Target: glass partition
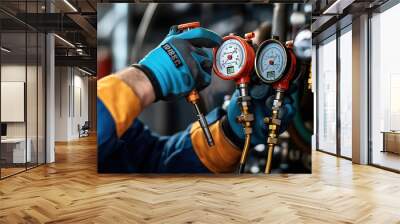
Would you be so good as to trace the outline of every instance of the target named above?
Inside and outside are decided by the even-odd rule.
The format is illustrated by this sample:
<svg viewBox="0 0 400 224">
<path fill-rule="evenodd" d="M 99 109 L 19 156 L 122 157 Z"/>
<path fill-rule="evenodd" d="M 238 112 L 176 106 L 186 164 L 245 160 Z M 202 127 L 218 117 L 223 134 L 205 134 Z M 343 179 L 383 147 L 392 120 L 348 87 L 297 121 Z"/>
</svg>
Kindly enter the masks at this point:
<svg viewBox="0 0 400 224">
<path fill-rule="evenodd" d="M 317 100 L 318 102 L 318 134 L 317 138 L 318 144 L 318 149 L 327 152 L 336 154 L 336 134 L 337 130 L 336 123 L 336 97 L 337 93 L 336 88 L 336 36 L 333 36 L 321 44 L 320 44 L 317 51 L 318 55 L 317 68 L 318 82 L 317 86 L 318 96 Z"/>
<path fill-rule="evenodd" d="M 32 167 L 37 165 L 38 155 L 37 151 L 38 149 L 38 143 L 37 139 L 38 129 L 38 118 L 38 90 L 37 86 L 38 82 L 38 51 L 37 47 L 38 43 L 38 36 L 36 32 L 27 32 L 27 50 L 28 54 L 27 69 L 27 92 L 26 96 L 27 124 L 27 150 L 30 151 L 30 159 L 27 164 L 28 168 Z"/>
<path fill-rule="evenodd" d="M 1 79 L 1 106 L 0 104 L 1 114 L 2 133 L 1 142 L 1 175 L 4 177 L 20 172 L 26 169 L 26 162 L 31 162 L 31 152 L 27 146 L 27 141 L 26 108 L 25 104 L 27 87 L 26 84 L 27 66 L 26 65 L 27 55 L 26 40 L 26 32 L 2 32 L 1 37 Z"/>
<path fill-rule="evenodd" d="M 4 178 L 36 166 L 45 163 L 45 70 L 44 68 L 46 55 L 45 48 L 45 35 L 35 28 L 7 14 L 0 12 L 0 45 L 1 49 L 0 66 L 0 89 L 1 97 L 0 112 L 1 133 L 0 156 L 0 178 Z M 25 12 L 32 13 L 38 13 L 43 11 L 44 1 L 30 1 L 27 6 L 27 1 L 9 1 L 7 6 L 15 9 L 18 17 L 26 15 Z"/>
</svg>

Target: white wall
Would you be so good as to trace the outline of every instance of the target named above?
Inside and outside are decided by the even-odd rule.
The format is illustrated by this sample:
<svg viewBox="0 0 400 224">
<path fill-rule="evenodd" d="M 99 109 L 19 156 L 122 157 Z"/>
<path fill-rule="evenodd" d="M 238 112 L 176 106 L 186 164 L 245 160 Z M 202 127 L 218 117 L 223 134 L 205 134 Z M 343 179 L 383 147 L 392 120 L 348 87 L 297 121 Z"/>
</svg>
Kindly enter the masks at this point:
<svg viewBox="0 0 400 224">
<path fill-rule="evenodd" d="M 31 80 L 30 74 L 36 74 L 36 66 L 27 66 L 27 69 L 24 65 L 12 64 L 7 65 L 1 65 L 1 81 L 6 81 L 4 82 L 11 81 L 26 82 L 25 78 L 26 74 L 26 68 L 29 75 L 29 85 L 36 86 L 36 80 Z M 25 137 L 25 122 L 7 122 L 7 137 Z M 30 110 L 35 109 L 36 111 L 36 88 L 27 88 L 27 103 L 31 106 Z M 36 113 L 27 113 L 28 123 L 33 121 L 36 123 L 37 116 Z M 28 129 L 32 127 L 36 130 L 36 126 L 28 125 Z M 1 108 L 1 110 L 7 110 L 7 108 Z M 28 138 L 30 132 L 28 131 Z M 33 105 L 31 102 L 35 102 Z"/>
<path fill-rule="evenodd" d="M 56 141 L 67 141 L 79 138 L 78 125 L 83 125 L 88 119 L 88 78 L 81 72 L 78 69 L 70 67 L 56 67 L 56 75 L 55 108 L 55 123 L 56 127 L 55 138 Z"/>
<path fill-rule="evenodd" d="M 84 74 L 79 72 L 79 75 L 76 75 L 76 71 L 78 71 L 79 70 L 75 70 L 74 81 L 73 86 L 74 84 L 74 93 L 73 91 L 74 97 L 73 95 L 74 101 L 73 116 L 72 123 L 72 135 L 78 137 L 78 130 L 77 128 L 78 124 L 83 125 L 85 121 L 88 121 L 88 78 L 81 75 L 83 75 Z"/>
<path fill-rule="evenodd" d="M 67 119 L 69 115 L 68 110 L 69 106 L 68 102 L 69 98 L 68 94 L 69 90 L 68 90 L 70 82 L 70 78 L 68 74 L 69 68 L 65 67 L 56 67 L 55 70 L 55 141 L 64 141 L 68 140 L 68 119 Z"/>
</svg>

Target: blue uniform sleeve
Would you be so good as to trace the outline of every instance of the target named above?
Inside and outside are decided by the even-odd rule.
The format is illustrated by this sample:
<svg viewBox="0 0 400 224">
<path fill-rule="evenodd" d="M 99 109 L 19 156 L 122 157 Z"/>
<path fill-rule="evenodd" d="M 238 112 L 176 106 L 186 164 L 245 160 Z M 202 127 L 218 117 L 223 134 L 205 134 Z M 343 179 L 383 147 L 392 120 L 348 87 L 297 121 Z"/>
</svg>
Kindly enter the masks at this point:
<svg viewBox="0 0 400 224">
<path fill-rule="evenodd" d="M 98 121 L 98 131 L 97 135 L 98 149 L 98 171 L 102 173 L 174 173 L 178 172 L 195 173 L 204 173 L 209 171 L 198 158 L 191 143 L 190 132 L 190 127 L 187 129 L 172 136 L 160 136 L 152 131 L 136 118 L 140 112 L 140 103 L 134 92 L 125 84 L 116 77 L 110 76 L 98 81 L 98 97 L 97 101 Z"/>
<path fill-rule="evenodd" d="M 154 133 L 146 126 L 136 118 L 133 123 L 120 138 L 117 137 L 113 120 L 110 114 L 100 99 L 98 101 L 98 117 L 99 121 L 98 132 L 98 171 L 102 173 L 207 173 L 209 171 L 198 158 L 191 143 L 190 134 L 190 128 L 171 136 L 160 136 Z"/>
</svg>

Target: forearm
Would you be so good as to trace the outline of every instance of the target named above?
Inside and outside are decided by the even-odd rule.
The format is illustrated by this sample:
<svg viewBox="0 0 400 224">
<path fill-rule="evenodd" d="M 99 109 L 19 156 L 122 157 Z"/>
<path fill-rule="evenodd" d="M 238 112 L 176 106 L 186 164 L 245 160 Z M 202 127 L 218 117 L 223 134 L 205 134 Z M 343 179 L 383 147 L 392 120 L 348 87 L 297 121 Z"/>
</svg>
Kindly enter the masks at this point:
<svg viewBox="0 0 400 224">
<path fill-rule="evenodd" d="M 135 118 L 140 114 L 142 110 L 153 102 L 155 98 L 152 85 L 148 79 L 143 73 L 142 71 L 136 68 L 131 67 L 101 79 L 98 81 L 97 94 L 99 99 L 104 106 L 105 110 L 110 116 L 109 122 L 107 119 L 99 122 L 106 123 L 112 123 L 115 128 L 115 130 L 117 137 L 121 137 L 132 124 Z"/>
<path fill-rule="evenodd" d="M 98 149 L 99 171 L 106 172 L 139 172 L 138 168 L 141 161 L 145 158 L 144 154 L 152 153 L 155 144 L 160 144 L 157 136 L 152 134 L 148 129 L 144 130 L 144 126 L 138 121 L 134 121 L 143 109 L 154 101 L 154 95 L 146 77 L 142 74 L 140 70 L 135 68 L 127 68 L 127 69 L 99 80 L 97 84 L 97 90 L 98 100 L 97 104 L 98 118 Z"/>
<path fill-rule="evenodd" d="M 150 81 L 147 77 L 140 69 L 133 67 L 129 67 L 115 74 L 116 77 L 124 81 L 124 83 L 128 85 L 136 94 L 136 95 L 139 99 L 141 104 L 141 108 L 143 109 L 153 103 L 155 99 L 155 93 L 152 85 Z"/>
</svg>

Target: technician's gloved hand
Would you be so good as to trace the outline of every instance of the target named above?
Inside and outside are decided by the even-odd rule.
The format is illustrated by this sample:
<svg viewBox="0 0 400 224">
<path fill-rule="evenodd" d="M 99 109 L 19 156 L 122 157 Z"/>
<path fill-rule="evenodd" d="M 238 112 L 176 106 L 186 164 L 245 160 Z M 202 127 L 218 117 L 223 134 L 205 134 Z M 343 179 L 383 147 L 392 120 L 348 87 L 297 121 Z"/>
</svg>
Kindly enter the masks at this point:
<svg viewBox="0 0 400 224">
<path fill-rule="evenodd" d="M 210 48 L 218 47 L 222 43 L 222 38 L 212 31 L 202 28 L 197 28 L 187 31 L 181 33 L 176 26 L 172 26 L 169 33 L 159 46 L 154 49 L 141 60 L 138 65 L 133 65 L 139 68 L 147 75 L 151 82 L 155 91 L 156 99 L 171 100 L 184 96 L 194 89 L 201 90 L 210 84 L 212 67 L 212 53 Z"/>
<path fill-rule="evenodd" d="M 264 121 L 264 117 L 270 117 L 272 112 L 272 107 L 275 91 L 269 85 L 261 84 L 254 86 L 250 86 L 249 94 L 251 95 L 252 99 L 251 110 L 254 115 L 253 128 L 253 132 L 251 138 L 251 143 L 254 145 L 266 143 L 266 137 L 268 132 L 268 128 Z M 244 142 L 245 137 L 242 124 L 238 123 L 236 119 L 241 113 L 237 100 L 240 93 L 236 90 L 233 95 L 227 110 L 227 117 L 224 126 L 230 125 L 224 129 L 229 129 L 232 133 L 242 141 L 239 142 Z M 284 101 L 279 112 L 279 119 L 281 119 L 281 125 L 279 131 L 280 134 L 287 129 L 290 122 L 294 117 L 295 111 L 292 100 L 289 95 L 294 91 L 296 87 L 293 87 L 292 89 L 285 93 Z"/>
</svg>

